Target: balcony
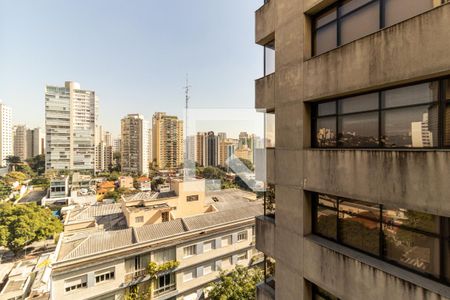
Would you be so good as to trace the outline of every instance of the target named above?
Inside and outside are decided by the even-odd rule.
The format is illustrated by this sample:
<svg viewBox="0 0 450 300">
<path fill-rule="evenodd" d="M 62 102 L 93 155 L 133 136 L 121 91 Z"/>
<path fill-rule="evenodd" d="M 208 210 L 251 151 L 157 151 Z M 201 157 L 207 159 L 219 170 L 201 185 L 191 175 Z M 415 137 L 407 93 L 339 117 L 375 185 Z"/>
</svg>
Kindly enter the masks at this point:
<svg viewBox="0 0 450 300">
<path fill-rule="evenodd" d="M 275 218 L 270 216 L 257 216 L 256 219 L 256 249 L 262 252 L 268 256 L 274 257 L 275 251 Z"/>
<path fill-rule="evenodd" d="M 258 79 L 255 82 L 255 108 L 259 109 L 272 110 L 275 106 L 275 74 L 273 73 Z"/>
<path fill-rule="evenodd" d="M 137 281 L 142 281 L 142 280 L 147 274 L 147 269 L 141 269 L 131 272 L 127 273 L 124 280 L 125 284 L 129 284 L 134 282 Z"/>
<path fill-rule="evenodd" d="M 447 202 L 450 197 L 450 190 L 448 186 L 448 178 L 450 178 L 450 150 L 397 150 L 379 149 L 375 150 L 339 149 L 311 149 L 304 152 L 304 174 L 308 174 L 304 179 L 304 190 L 323 193 L 397 207 L 403 207 L 409 209 L 437 215 L 450 215 L 450 207 Z"/>
<path fill-rule="evenodd" d="M 441 54 L 448 52 L 450 45 L 450 30 L 448 30 L 448 21 L 450 17 L 450 4 L 445 4 L 432 10 L 349 43 L 307 60 L 304 65 L 304 100 L 312 100 L 343 96 L 349 93 L 364 92 L 374 88 L 382 88 L 396 85 L 410 81 L 415 81 L 429 79 L 449 74 L 450 66 L 450 56 Z M 414 45 L 426 45 L 426 47 L 418 47 Z"/>
<path fill-rule="evenodd" d="M 261 283 L 257 285 L 257 289 L 256 293 L 257 293 L 256 299 L 259 300 L 274 300 L 275 298 L 275 284 L 274 280 L 270 280 Z"/>
<path fill-rule="evenodd" d="M 270 41 L 273 38 L 275 30 L 276 18 L 275 0 L 268 1 L 261 7 L 255 12 L 255 42 L 258 44 L 263 45 Z"/>
</svg>

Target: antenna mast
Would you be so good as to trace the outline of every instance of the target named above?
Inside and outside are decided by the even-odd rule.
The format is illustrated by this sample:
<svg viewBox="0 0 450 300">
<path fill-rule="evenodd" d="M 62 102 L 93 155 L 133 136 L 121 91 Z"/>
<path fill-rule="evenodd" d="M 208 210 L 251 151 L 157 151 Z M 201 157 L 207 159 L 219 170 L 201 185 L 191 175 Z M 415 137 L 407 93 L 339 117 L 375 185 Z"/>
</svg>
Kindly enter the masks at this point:
<svg viewBox="0 0 450 300">
<path fill-rule="evenodd" d="M 190 96 L 189 97 L 190 88 L 188 74 L 186 74 L 186 84 L 184 88 L 185 90 L 185 131 L 186 155 L 184 169 L 184 175 L 185 179 L 187 176 L 187 172 L 188 166 L 186 166 L 186 162 L 190 161 L 189 160 L 189 150 L 188 131 L 188 112 Z"/>
</svg>

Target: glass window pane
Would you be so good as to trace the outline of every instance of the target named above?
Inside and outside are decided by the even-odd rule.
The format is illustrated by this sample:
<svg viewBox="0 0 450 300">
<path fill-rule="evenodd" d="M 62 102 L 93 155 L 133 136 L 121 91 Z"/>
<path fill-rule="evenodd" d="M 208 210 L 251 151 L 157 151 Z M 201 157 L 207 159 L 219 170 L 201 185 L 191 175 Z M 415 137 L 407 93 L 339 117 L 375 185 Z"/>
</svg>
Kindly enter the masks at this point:
<svg viewBox="0 0 450 300">
<path fill-rule="evenodd" d="M 357 215 L 362 217 L 369 218 L 375 220 L 380 220 L 380 207 L 378 204 L 374 204 L 362 201 L 354 200 L 348 201 L 344 200 L 339 203 L 339 210 L 343 212 L 348 215 L 352 215 L 356 216 Z"/>
<path fill-rule="evenodd" d="M 335 147 L 336 145 L 336 117 L 325 117 L 317 119 L 317 134 L 316 138 L 317 140 L 316 142 L 318 147 Z"/>
<path fill-rule="evenodd" d="M 385 25 L 390 26 L 412 17 L 416 16 L 432 8 L 433 8 L 433 0 L 386 0 L 385 5 Z"/>
<path fill-rule="evenodd" d="M 339 117 L 339 145 L 343 147 L 373 147 L 378 145 L 378 112 L 373 112 L 369 113 L 364 113 Z"/>
<path fill-rule="evenodd" d="M 411 86 L 389 90 L 383 92 L 383 108 L 388 108 L 402 106 L 412 105 L 437 101 L 438 97 L 438 82 L 430 82 L 432 83 L 427 83 Z"/>
<path fill-rule="evenodd" d="M 336 209 L 337 209 L 337 201 L 336 197 L 334 197 L 322 194 L 319 194 L 318 197 L 318 203 L 321 205 Z"/>
<path fill-rule="evenodd" d="M 368 5 L 361 9 L 349 14 L 342 18 L 341 25 L 341 44 L 345 44 L 370 34 L 378 30 L 379 28 L 379 5 L 378 1 Z"/>
<path fill-rule="evenodd" d="M 275 72 L 275 41 L 271 41 L 273 42 L 270 42 L 264 46 L 264 76 L 271 74 Z"/>
<path fill-rule="evenodd" d="M 337 221 L 337 211 L 320 206 L 318 206 L 317 209 L 317 222 L 315 225 L 316 233 L 321 235 L 332 239 L 336 239 Z"/>
<path fill-rule="evenodd" d="M 266 147 L 275 147 L 275 114 L 273 113 L 266 113 L 265 116 L 265 137 Z"/>
<path fill-rule="evenodd" d="M 445 113 L 444 128 L 444 146 L 449 147 L 450 147 L 450 102 L 447 102 L 445 109 Z"/>
<path fill-rule="evenodd" d="M 436 105 L 414 107 L 384 111 L 382 114 L 382 133 L 384 145 L 387 147 L 416 147 L 420 148 L 425 147 L 432 147 L 437 146 L 438 131 L 438 106 Z"/>
<path fill-rule="evenodd" d="M 332 115 L 336 114 L 336 102 L 334 101 L 330 102 L 327 102 L 318 104 L 318 116 Z"/>
<path fill-rule="evenodd" d="M 445 279 L 449 284 L 450 282 L 450 241 L 446 240 L 448 241 L 444 241 L 444 263 L 443 261 L 445 268 L 444 267 L 445 272 Z"/>
<path fill-rule="evenodd" d="M 379 222 L 370 220 L 362 217 L 349 214 L 344 211 L 339 211 L 339 236 L 342 243 L 346 245 L 350 246 L 375 255 L 379 255 L 379 241 L 380 233 Z"/>
<path fill-rule="evenodd" d="M 385 238 L 385 252 L 386 258 L 394 261 L 405 266 L 422 272 L 426 272 L 438 276 L 439 274 L 439 239 L 414 232 L 397 227 L 384 226 L 383 230 Z"/>
<path fill-rule="evenodd" d="M 316 29 L 314 40 L 314 55 L 318 55 L 333 49 L 337 47 L 337 24 L 338 23 L 334 22 L 330 24 L 317 30 Z"/>
<path fill-rule="evenodd" d="M 371 94 L 362 95 L 349 98 L 341 99 L 343 100 L 338 101 L 339 111 L 340 114 L 344 114 L 349 113 L 366 111 L 378 109 L 378 102 L 379 100 L 378 93 L 373 93 Z"/>
<path fill-rule="evenodd" d="M 394 225 L 401 226 L 405 226 L 423 231 L 432 233 L 439 234 L 440 226 L 440 219 L 438 216 L 425 213 L 419 212 L 398 208 L 383 207 L 383 222 L 390 226 Z"/>
<path fill-rule="evenodd" d="M 363 5 L 368 3 L 373 0 L 347 0 L 345 1 L 344 1 L 340 9 L 340 15 L 342 16 L 354 10 Z"/>
<path fill-rule="evenodd" d="M 337 12 L 336 8 L 334 8 L 327 11 L 316 17 L 316 28 L 318 28 L 336 19 L 336 12 Z"/>
</svg>

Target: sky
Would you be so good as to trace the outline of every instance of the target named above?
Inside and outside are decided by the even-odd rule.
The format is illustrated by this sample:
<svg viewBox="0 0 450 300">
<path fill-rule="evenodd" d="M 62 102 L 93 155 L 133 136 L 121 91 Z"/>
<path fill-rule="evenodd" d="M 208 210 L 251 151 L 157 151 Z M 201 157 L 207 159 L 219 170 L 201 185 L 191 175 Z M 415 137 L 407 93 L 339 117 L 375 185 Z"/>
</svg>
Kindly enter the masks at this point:
<svg viewBox="0 0 450 300">
<path fill-rule="evenodd" d="M 187 73 L 191 87 L 190 107 L 195 109 L 214 108 L 254 108 L 254 80 L 262 76 L 263 56 L 262 48 L 254 44 L 254 12 L 263 1 L 245 0 L 160 0 L 0 0 L 0 99 L 13 109 L 13 124 L 26 124 L 30 127 L 44 126 L 44 93 L 46 84 L 61 86 L 68 80 L 78 81 L 83 89 L 95 90 L 100 100 L 100 124 L 117 136 L 120 131 L 120 119 L 128 113 L 140 113 L 150 120 L 154 112 L 162 111 L 184 117 L 184 87 Z M 232 124 L 229 131 L 238 131 Z"/>
</svg>

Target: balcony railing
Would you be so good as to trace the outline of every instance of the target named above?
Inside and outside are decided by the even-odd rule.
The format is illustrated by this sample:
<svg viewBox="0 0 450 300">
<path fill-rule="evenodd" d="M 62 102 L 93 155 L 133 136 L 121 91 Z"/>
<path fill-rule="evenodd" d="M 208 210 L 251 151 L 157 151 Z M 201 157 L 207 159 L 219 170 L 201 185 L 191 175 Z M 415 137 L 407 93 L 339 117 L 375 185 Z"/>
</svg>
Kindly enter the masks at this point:
<svg viewBox="0 0 450 300">
<path fill-rule="evenodd" d="M 154 290 L 154 296 L 156 297 L 165 293 L 172 291 L 176 289 L 176 285 L 175 283 L 171 283 L 171 284 L 158 288 Z"/>
</svg>

